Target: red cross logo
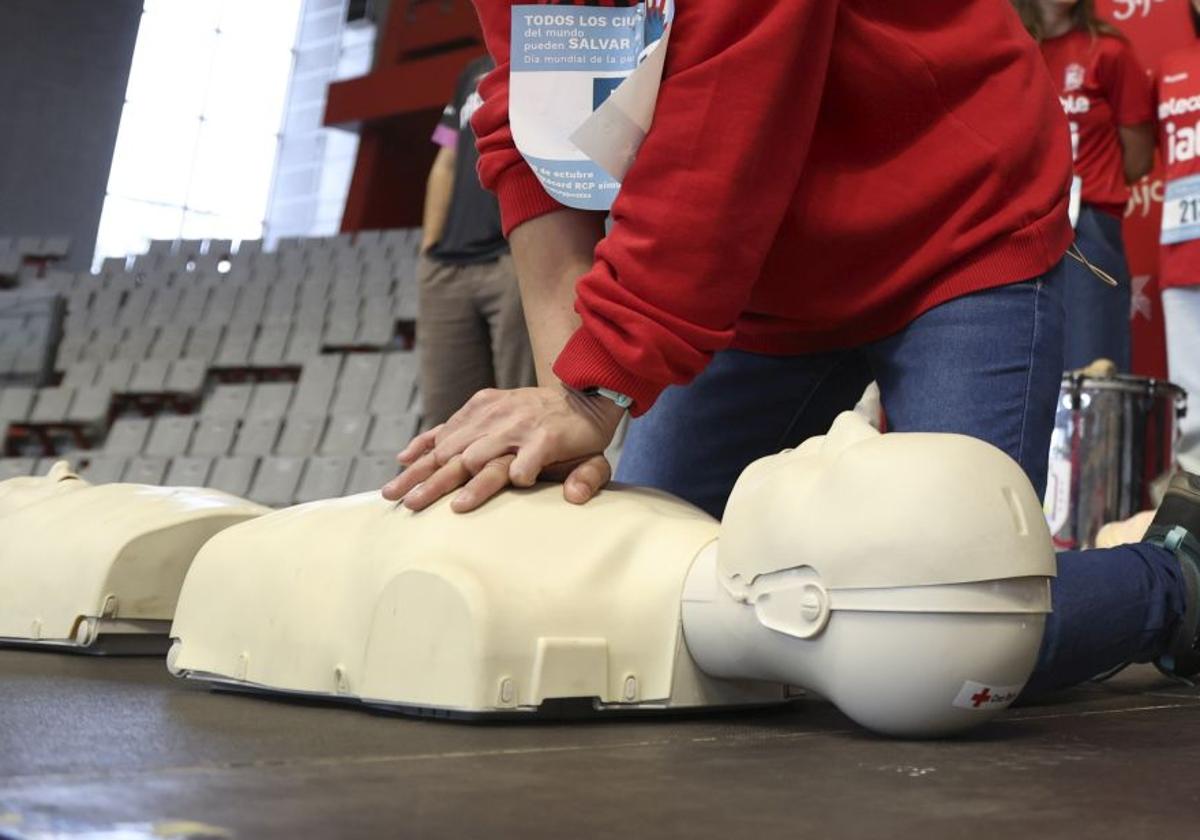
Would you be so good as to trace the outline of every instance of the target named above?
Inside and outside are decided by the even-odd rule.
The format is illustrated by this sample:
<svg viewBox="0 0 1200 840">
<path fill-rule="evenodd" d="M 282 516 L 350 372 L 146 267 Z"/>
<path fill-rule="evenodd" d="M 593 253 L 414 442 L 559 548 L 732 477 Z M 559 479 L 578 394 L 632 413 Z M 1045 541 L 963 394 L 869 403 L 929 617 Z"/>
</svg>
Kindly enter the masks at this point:
<svg viewBox="0 0 1200 840">
<path fill-rule="evenodd" d="M 989 687 L 984 687 L 982 690 L 971 696 L 971 700 L 974 708 L 978 708 L 992 698 Z"/>
</svg>

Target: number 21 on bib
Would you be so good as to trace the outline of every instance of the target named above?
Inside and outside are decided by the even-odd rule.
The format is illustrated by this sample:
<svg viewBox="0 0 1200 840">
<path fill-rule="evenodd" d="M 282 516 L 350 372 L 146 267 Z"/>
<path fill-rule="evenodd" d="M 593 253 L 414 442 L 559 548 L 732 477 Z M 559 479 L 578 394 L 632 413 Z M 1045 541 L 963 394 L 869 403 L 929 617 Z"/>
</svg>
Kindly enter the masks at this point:
<svg viewBox="0 0 1200 840">
<path fill-rule="evenodd" d="M 1162 224 L 1160 242 L 1164 244 L 1174 244 L 1200 238 L 1200 175 L 1196 175 L 1168 181 L 1163 201 Z"/>
</svg>

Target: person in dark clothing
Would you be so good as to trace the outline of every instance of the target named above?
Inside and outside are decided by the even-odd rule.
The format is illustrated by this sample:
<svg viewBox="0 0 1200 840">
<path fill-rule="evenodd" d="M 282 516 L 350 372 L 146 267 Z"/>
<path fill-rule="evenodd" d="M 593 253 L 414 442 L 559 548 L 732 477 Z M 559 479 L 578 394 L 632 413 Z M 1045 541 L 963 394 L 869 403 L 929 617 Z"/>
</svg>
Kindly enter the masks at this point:
<svg viewBox="0 0 1200 840">
<path fill-rule="evenodd" d="M 420 301 L 418 336 L 421 347 L 421 389 L 423 397 L 423 426 L 430 429 L 452 416 L 478 390 L 492 387 L 515 388 L 534 384 L 534 366 L 515 273 L 502 230 L 497 200 L 480 185 L 476 170 L 478 152 L 469 120 L 480 103 L 477 83 L 493 66 L 490 58 L 484 56 L 468 65 L 459 78 L 454 98 L 446 107 L 432 139 L 440 147 L 427 181 L 421 254 L 418 270 Z"/>
</svg>

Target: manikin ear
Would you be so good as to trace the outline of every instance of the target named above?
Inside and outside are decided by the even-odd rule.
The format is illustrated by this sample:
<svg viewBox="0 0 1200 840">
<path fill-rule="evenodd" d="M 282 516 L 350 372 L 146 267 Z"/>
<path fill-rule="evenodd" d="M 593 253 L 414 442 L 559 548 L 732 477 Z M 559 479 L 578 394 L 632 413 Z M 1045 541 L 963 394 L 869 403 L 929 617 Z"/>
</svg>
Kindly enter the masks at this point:
<svg viewBox="0 0 1200 840">
<path fill-rule="evenodd" d="M 80 476 L 72 470 L 68 461 L 61 460 L 54 463 L 47 475 L 48 479 L 55 483 L 72 480 L 80 480 Z"/>
</svg>

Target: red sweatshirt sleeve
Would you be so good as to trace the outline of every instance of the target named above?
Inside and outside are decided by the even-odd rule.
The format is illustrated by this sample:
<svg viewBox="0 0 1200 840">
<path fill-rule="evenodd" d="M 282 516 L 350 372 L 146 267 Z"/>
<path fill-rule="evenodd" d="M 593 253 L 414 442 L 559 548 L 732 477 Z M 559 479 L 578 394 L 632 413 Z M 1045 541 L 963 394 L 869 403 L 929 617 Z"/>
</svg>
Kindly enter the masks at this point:
<svg viewBox="0 0 1200 840">
<path fill-rule="evenodd" d="M 653 124 L 612 208 L 612 230 L 597 248 L 594 268 L 578 281 L 576 308 L 583 322 L 556 361 L 555 373 L 571 387 L 604 386 L 632 396 L 634 415 L 648 410 L 665 386 L 690 382 L 733 339 L 735 322 L 743 310 L 799 183 L 821 102 L 838 4 L 832 0 L 741 0 L 729 3 L 679 3 Z M 476 0 L 489 44 L 502 66 L 488 78 L 474 126 L 480 137 L 481 173 L 498 193 L 507 226 L 555 208 L 533 193 L 541 188 L 513 148 L 506 121 L 509 8 L 508 0 Z"/>
</svg>

